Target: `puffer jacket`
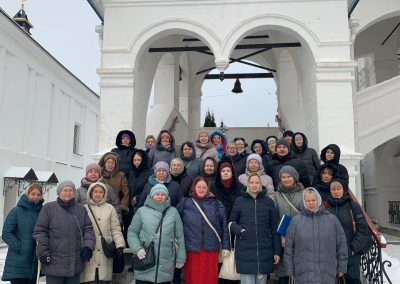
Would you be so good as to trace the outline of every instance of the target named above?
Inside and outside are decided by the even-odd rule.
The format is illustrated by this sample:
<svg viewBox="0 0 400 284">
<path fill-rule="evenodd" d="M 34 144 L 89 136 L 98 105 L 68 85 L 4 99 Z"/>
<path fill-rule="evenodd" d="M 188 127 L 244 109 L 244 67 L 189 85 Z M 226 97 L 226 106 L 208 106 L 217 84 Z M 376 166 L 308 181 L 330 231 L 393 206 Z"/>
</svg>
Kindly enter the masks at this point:
<svg viewBox="0 0 400 284">
<path fill-rule="evenodd" d="M 199 252 L 201 248 L 207 251 L 220 251 L 220 249 L 225 249 L 230 250 L 229 235 L 227 225 L 227 221 L 225 209 L 221 202 L 216 199 L 212 193 L 210 193 L 202 200 L 197 200 L 192 196 L 183 198 L 176 208 L 181 215 L 184 228 L 186 251 Z M 199 211 L 194 202 L 198 204 L 218 233 L 222 243 L 220 243 L 215 233 L 206 222 Z"/>
<path fill-rule="evenodd" d="M 95 217 L 102 233 L 106 241 L 110 243 L 114 241 L 117 248 L 125 248 L 125 242 L 123 238 L 119 221 L 114 207 L 106 202 L 107 194 L 107 190 L 104 198 L 100 203 L 95 203 L 90 197 L 90 193 L 88 190 L 87 197 L 88 202 L 85 206 L 92 224 L 96 238 L 95 250 L 93 251 L 93 255 L 89 262 L 85 264 L 85 270 L 81 273 L 80 278 L 81 283 L 86 282 L 94 281 L 96 268 L 99 270 L 99 280 L 104 281 L 112 281 L 113 259 L 107 258 L 104 254 L 101 241 L 101 236 L 98 228 L 94 220 Z M 93 216 L 89 208 L 89 204 L 94 215 Z M 90 188 L 93 192 L 94 185 Z"/>
<path fill-rule="evenodd" d="M 318 155 L 315 149 L 311 148 L 308 147 L 308 140 L 306 136 L 302 133 L 300 132 L 296 132 L 293 137 L 297 135 L 301 135 L 303 138 L 303 145 L 299 148 L 296 146 L 294 138 L 292 139 L 291 148 L 294 155 L 299 159 L 303 161 L 307 169 L 308 174 L 310 179 L 310 183 L 312 183 L 315 174 L 317 170 L 321 163 L 319 159 Z"/>
<path fill-rule="evenodd" d="M 135 136 L 133 132 L 129 130 L 123 130 L 118 133 L 118 134 L 116 138 L 116 142 L 115 143 L 117 147 L 112 149 L 111 152 L 118 154 L 119 158 L 119 162 L 118 166 L 120 171 L 124 172 L 124 173 L 127 178 L 129 177 L 129 173 L 132 167 L 131 157 L 133 152 L 135 149 L 136 141 Z M 122 135 L 123 135 L 125 134 L 129 135 L 130 139 L 131 142 L 129 146 L 122 145 L 121 143 Z"/>
<path fill-rule="evenodd" d="M 347 251 L 346 238 L 342 227 L 338 219 L 321 206 L 315 213 L 305 209 L 291 219 L 286 235 L 286 244 L 284 254 L 284 264 L 288 275 L 295 275 L 296 283 L 319 284 L 335 284 L 337 270 L 346 274 L 347 268 Z"/>
<path fill-rule="evenodd" d="M 307 169 L 303 162 L 295 157 L 290 151 L 286 156 L 280 156 L 277 154 L 273 154 L 273 160 L 268 163 L 268 167 L 266 168 L 266 172 L 273 180 L 275 188 L 278 186 L 280 181 L 279 176 L 279 172 L 282 167 L 286 165 L 289 165 L 295 168 L 299 175 L 299 180 L 303 185 L 306 188 L 311 185 Z"/>
<path fill-rule="evenodd" d="M 128 212 L 129 210 L 128 204 L 129 202 L 129 198 L 128 183 L 127 179 L 122 171 L 120 171 L 118 166 L 119 162 L 119 157 L 115 153 L 109 152 L 104 154 L 101 158 L 98 163 L 102 170 L 101 175 L 103 176 L 97 181 L 110 185 L 113 190 L 114 190 L 115 194 L 119 200 L 119 205 L 122 210 Z M 115 168 L 112 172 L 107 171 L 105 167 L 105 163 L 110 157 L 111 155 L 117 162 Z"/>
<path fill-rule="evenodd" d="M 88 181 L 84 177 L 81 181 L 81 187 L 78 188 L 76 192 L 75 199 L 77 202 L 83 205 L 87 204 L 87 193 L 89 186 L 93 183 Z M 108 192 L 106 202 L 112 205 L 115 209 L 117 213 L 120 223 L 122 222 L 122 216 L 121 209 L 119 205 L 119 200 L 116 195 L 114 191 L 109 184 L 105 184 Z"/>
<path fill-rule="evenodd" d="M 92 223 L 84 206 L 78 203 L 73 199 L 66 204 L 58 197 L 57 201 L 47 203 L 43 207 L 40 213 L 33 233 L 33 237 L 37 242 L 36 254 L 38 258 L 49 255 L 51 259 L 50 263 L 43 264 L 41 271 L 46 275 L 62 277 L 71 277 L 84 271 L 84 263 L 81 257 L 82 248 L 87 247 L 93 251 L 95 247 L 96 240 L 93 230 Z"/>
<path fill-rule="evenodd" d="M 185 263 L 186 259 L 185 244 L 183 227 L 181 219 L 176 209 L 170 205 L 170 201 L 169 197 L 164 203 L 159 203 L 148 196 L 143 207 L 139 208 L 134 216 L 128 231 L 128 243 L 134 255 L 141 249 L 148 246 L 153 239 L 154 241 L 155 255 L 159 260 L 159 265 L 143 271 L 134 270 L 135 279 L 143 281 L 155 282 L 155 278 L 156 270 L 158 270 L 157 282 L 171 282 L 173 278 L 175 265 L 177 263 Z M 156 234 L 156 229 L 161 220 L 162 214 L 167 209 L 165 216 L 158 232 Z"/>
<path fill-rule="evenodd" d="M 192 154 L 190 157 L 186 158 L 183 154 L 183 147 L 180 148 L 180 150 L 179 154 L 182 161 L 187 170 L 188 175 L 193 179 L 198 176 L 201 175 L 202 171 L 202 167 L 203 163 L 201 159 L 197 157 L 196 156 L 196 150 L 193 143 L 189 141 L 185 141 L 187 142 L 182 143 L 182 146 L 186 144 L 187 145 L 192 149 Z"/>
<path fill-rule="evenodd" d="M 3 241 L 8 245 L 8 249 L 3 274 L 1 279 L 4 281 L 8 281 L 19 278 L 35 279 L 37 271 L 37 259 L 35 253 L 36 244 L 34 239 L 31 237 L 40 211 L 42 207 L 44 200 L 42 200 L 36 204 L 28 199 L 26 195 L 22 195 L 17 204 L 8 214 L 3 227 L 2 236 Z"/>
<path fill-rule="evenodd" d="M 167 187 L 169 193 L 169 197 L 171 206 L 175 207 L 180 201 L 183 197 L 183 193 L 178 183 L 174 182 L 171 177 L 169 173 L 167 177 L 163 184 Z M 146 184 L 140 197 L 140 202 L 139 200 L 138 207 L 139 207 L 143 206 L 145 202 L 147 197 L 150 193 L 152 187 L 157 184 L 159 183 L 156 178 L 154 174 L 149 177 L 148 182 Z"/>
<path fill-rule="evenodd" d="M 329 145 L 322 149 L 321 152 L 320 156 L 321 160 L 325 163 L 332 164 L 337 167 L 337 174 L 339 179 L 343 181 L 345 188 L 348 188 L 349 182 L 349 175 L 347 170 L 346 167 L 339 163 L 341 154 L 341 151 L 338 145 L 334 144 L 329 144 Z M 326 153 L 327 149 L 332 149 L 335 154 L 333 160 L 327 161 L 326 158 Z"/>
<path fill-rule="evenodd" d="M 236 236 L 235 256 L 237 272 L 247 274 L 268 274 L 274 272 L 274 255 L 280 255 L 281 253 L 279 238 L 276 232 L 277 228 L 277 218 L 276 209 L 273 202 L 270 198 L 265 196 L 265 192 L 260 192 L 255 199 L 248 193 L 244 191 L 243 196 L 236 199 L 229 221 L 232 222 L 231 230 Z M 241 233 L 242 228 L 246 231 Z"/>
<path fill-rule="evenodd" d="M 219 158 L 218 153 L 216 149 L 211 142 L 209 142 L 205 144 L 203 144 L 198 141 L 197 140 L 195 145 L 196 153 L 196 157 L 204 161 L 207 157 L 211 157 L 212 158 L 217 162 L 219 161 Z"/>
<path fill-rule="evenodd" d="M 338 218 L 344 230 L 346 237 L 348 252 L 348 260 L 346 277 L 354 279 L 360 279 L 360 266 L 361 256 L 360 251 L 371 238 L 366 220 L 358 204 L 352 202 L 347 192 L 341 199 L 336 199 L 330 196 L 328 198 L 328 206 L 327 210 Z M 353 231 L 352 218 L 349 210 L 352 210 L 354 220 L 356 223 L 356 232 Z"/>
<path fill-rule="evenodd" d="M 163 161 L 166 162 L 169 166 L 172 159 L 177 157 L 177 154 L 175 148 L 175 140 L 172 134 L 167 130 L 162 130 L 158 136 L 157 139 L 155 147 L 150 150 L 148 154 L 151 168 L 153 168 L 156 163 L 160 161 Z M 161 143 L 161 136 L 163 133 L 167 133 L 170 137 L 170 146 L 166 149 Z"/>
<path fill-rule="evenodd" d="M 129 200 L 132 200 L 133 197 L 136 197 L 137 202 L 138 201 L 145 185 L 148 181 L 148 178 L 153 174 L 153 170 L 149 166 L 149 159 L 147 153 L 143 150 L 139 149 L 135 149 L 132 154 L 131 161 L 132 161 L 135 154 L 139 152 L 142 154 L 142 162 L 137 169 L 133 164 L 129 176 L 128 182 L 129 194 Z"/>
</svg>

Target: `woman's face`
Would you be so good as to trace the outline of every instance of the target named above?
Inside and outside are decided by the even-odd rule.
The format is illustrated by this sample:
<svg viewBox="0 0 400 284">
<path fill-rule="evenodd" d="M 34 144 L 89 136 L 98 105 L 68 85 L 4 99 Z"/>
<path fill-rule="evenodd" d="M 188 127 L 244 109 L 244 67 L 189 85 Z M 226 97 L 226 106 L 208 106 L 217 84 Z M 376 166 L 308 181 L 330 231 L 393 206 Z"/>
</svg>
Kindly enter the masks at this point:
<svg viewBox="0 0 400 284">
<path fill-rule="evenodd" d="M 261 183 L 261 181 L 259 177 L 257 176 L 252 176 L 249 181 L 249 187 L 251 192 L 255 193 L 260 191 Z"/>
<path fill-rule="evenodd" d="M 330 189 L 331 195 L 332 197 L 336 199 L 338 199 L 342 198 L 344 194 L 344 190 L 342 186 L 340 185 L 335 185 Z"/>
<path fill-rule="evenodd" d="M 96 203 L 97 203 L 101 202 L 104 198 L 105 193 L 104 190 L 101 186 L 97 185 L 92 189 L 92 200 Z"/>
<path fill-rule="evenodd" d="M 251 172 L 258 172 L 260 169 L 260 165 L 258 161 L 254 159 L 253 159 L 249 161 L 248 166 L 248 170 Z"/>
<path fill-rule="evenodd" d="M 64 186 L 60 192 L 59 196 L 62 201 L 67 202 L 74 198 L 75 197 L 75 193 L 74 189 L 70 186 Z"/>
<path fill-rule="evenodd" d="M 262 146 L 258 143 L 254 145 L 253 148 L 254 152 L 260 155 L 262 154 Z"/>
<path fill-rule="evenodd" d="M 333 176 L 329 171 L 325 170 L 324 169 L 321 173 L 321 181 L 325 183 L 330 183 L 332 181 L 333 177 Z"/>
<path fill-rule="evenodd" d="M 87 172 L 86 177 L 87 181 L 92 182 L 96 182 L 100 177 L 100 172 L 98 170 L 94 169 L 91 169 Z"/>
<path fill-rule="evenodd" d="M 130 144 L 130 137 L 126 135 L 122 137 L 121 142 L 122 145 L 129 146 Z"/>
<path fill-rule="evenodd" d="M 162 135 L 161 136 L 161 144 L 164 145 L 169 145 L 170 143 L 170 137 L 168 135 L 164 134 Z"/>
<path fill-rule="evenodd" d="M 134 166 L 137 168 L 139 167 L 142 161 L 142 157 L 138 154 L 137 153 L 134 155 L 133 162 Z"/>
<path fill-rule="evenodd" d="M 181 164 L 180 162 L 176 160 L 173 160 L 171 161 L 170 172 L 175 175 L 179 173 L 181 170 Z"/>
<path fill-rule="evenodd" d="M 214 173 L 215 171 L 215 166 L 213 161 L 209 159 L 208 159 L 205 161 L 204 170 L 205 173 L 210 175 Z"/>
<path fill-rule="evenodd" d="M 195 190 L 198 197 L 205 197 L 208 191 L 207 183 L 205 181 L 201 180 L 199 181 L 198 181 L 195 187 Z"/>
<path fill-rule="evenodd" d="M 318 209 L 318 202 L 317 195 L 314 193 L 306 193 L 304 197 L 305 202 L 306 206 L 306 207 L 309 211 L 314 212 Z"/>
<path fill-rule="evenodd" d="M 212 139 L 212 143 L 215 145 L 220 145 L 221 143 L 221 136 L 217 134 L 213 136 Z"/>
<path fill-rule="evenodd" d="M 185 158 L 189 158 L 191 157 L 193 153 L 193 149 L 186 144 L 185 144 L 182 149 L 183 155 Z"/>
<path fill-rule="evenodd" d="M 152 198 L 154 198 L 152 199 L 159 203 L 164 203 L 166 201 L 167 197 L 168 196 L 164 193 L 162 192 L 158 192 L 154 194 Z"/>
<path fill-rule="evenodd" d="M 229 143 L 227 147 L 229 157 L 230 156 L 235 156 L 237 152 L 236 144 L 232 143 Z"/>
<path fill-rule="evenodd" d="M 222 169 L 221 172 L 221 179 L 224 180 L 230 179 L 232 176 L 232 172 L 230 168 L 228 167 L 226 167 Z"/>
<path fill-rule="evenodd" d="M 168 175 L 168 174 L 167 170 L 163 169 L 158 169 L 156 172 L 156 179 L 160 181 L 165 181 Z"/>
<path fill-rule="evenodd" d="M 295 139 L 295 143 L 296 147 L 300 148 L 301 147 L 302 147 L 304 141 L 302 135 L 298 134 L 297 134 L 294 139 Z"/>
<path fill-rule="evenodd" d="M 237 149 L 239 152 L 243 152 L 245 148 L 245 145 L 243 141 L 241 140 L 237 140 L 235 143 L 237 147 Z"/>
<path fill-rule="evenodd" d="M 205 144 L 208 143 L 209 139 L 208 135 L 203 133 L 199 135 L 199 141 L 201 144 Z"/>
<path fill-rule="evenodd" d="M 269 152 L 274 153 L 275 153 L 276 149 L 276 141 L 272 141 L 268 143 Z"/>
<path fill-rule="evenodd" d="M 325 157 L 326 155 L 326 160 L 329 161 L 334 159 L 335 154 L 333 150 L 328 148 L 326 151 Z"/>
<path fill-rule="evenodd" d="M 35 203 L 35 204 L 39 202 L 42 198 L 42 194 L 40 190 L 36 188 L 32 189 L 34 190 L 31 190 L 29 194 L 27 194 L 27 196 L 28 200 Z"/>
<path fill-rule="evenodd" d="M 155 139 L 151 137 L 147 139 L 146 142 L 146 148 L 149 149 L 153 148 L 155 145 Z"/>
<path fill-rule="evenodd" d="M 115 170 L 116 164 L 115 160 L 110 158 L 106 160 L 105 165 L 105 169 L 109 172 L 111 172 Z"/>
<path fill-rule="evenodd" d="M 282 173 L 281 177 L 281 181 L 284 187 L 291 187 L 293 186 L 295 181 L 293 177 L 290 174 L 286 173 Z"/>
</svg>

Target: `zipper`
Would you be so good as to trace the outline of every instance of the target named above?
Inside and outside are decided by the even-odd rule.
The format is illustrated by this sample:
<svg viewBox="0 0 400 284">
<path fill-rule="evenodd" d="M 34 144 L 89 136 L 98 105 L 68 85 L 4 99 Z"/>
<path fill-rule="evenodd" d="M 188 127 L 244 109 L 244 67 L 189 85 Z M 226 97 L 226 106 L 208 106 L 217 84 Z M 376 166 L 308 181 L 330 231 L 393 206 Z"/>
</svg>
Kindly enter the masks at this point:
<svg viewBox="0 0 400 284">
<path fill-rule="evenodd" d="M 257 220 L 257 201 L 258 200 L 254 199 L 255 203 L 255 208 L 254 206 L 255 214 L 255 221 L 256 237 L 257 254 L 257 269 L 258 273 L 256 274 L 260 275 L 259 262 L 259 251 L 258 236 L 258 232 L 257 225 L 258 227 Z"/>
</svg>

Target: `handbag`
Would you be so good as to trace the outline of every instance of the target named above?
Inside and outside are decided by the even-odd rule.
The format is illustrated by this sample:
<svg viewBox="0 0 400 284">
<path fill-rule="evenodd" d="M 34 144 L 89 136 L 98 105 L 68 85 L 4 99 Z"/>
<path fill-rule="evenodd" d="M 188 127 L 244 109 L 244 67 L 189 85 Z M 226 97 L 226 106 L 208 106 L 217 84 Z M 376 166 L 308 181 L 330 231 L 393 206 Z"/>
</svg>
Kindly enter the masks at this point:
<svg viewBox="0 0 400 284">
<path fill-rule="evenodd" d="M 114 241 L 113 241 L 110 243 L 108 243 L 104 237 L 94 214 L 92 210 L 90 205 L 88 203 L 88 207 L 91 213 L 96 224 L 98 229 L 101 236 L 101 242 L 104 255 L 108 258 L 114 258 L 117 254 L 117 249 Z"/>
<path fill-rule="evenodd" d="M 290 276 L 289 279 L 289 280 L 288 284 L 295 284 L 295 277 L 294 276 Z"/>
<path fill-rule="evenodd" d="M 229 237 L 231 250 L 229 257 L 224 258 L 223 261 L 219 274 L 218 278 L 220 278 L 230 280 L 240 280 L 240 274 L 236 272 L 235 252 L 235 251 L 232 247 L 232 246 L 230 238 Z M 229 234 L 230 236 L 230 228 L 232 223 L 231 221 L 228 225 Z M 235 239 L 236 241 L 236 237 L 234 237 Z"/>
<path fill-rule="evenodd" d="M 342 277 L 337 277 L 336 280 L 336 282 L 334 283 L 339 284 L 346 284 L 346 281 L 344 276 L 340 276 Z"/>
<path fill-rule="evenodd" d="M 118 274 L 123 272 L 125 268 L 125 262 L 124 255 L 118 256 L 118 255 L 113 258 L 113 273 L 117 273 Z"/>
<path fill-rule="evenodd" d="M 154 244 L 154 240 L 152 240 L 149 245 L 150 246 L 146 247 L 144 241 L 142 245 L 146 253 L 145 257 L 143 259 L 139 259 L 138 255 L 134 255 L 132 259 L 132 266 L 134 270 L 141 271 L 146 270 L 153 267 L 155 264 L 155 257 Z M 155 236 L 158 233 L 164 217 L 168 209 L 168 207 L 162 214 L 162 216 L 158 225 L 155 232 Z"/>
</svg>

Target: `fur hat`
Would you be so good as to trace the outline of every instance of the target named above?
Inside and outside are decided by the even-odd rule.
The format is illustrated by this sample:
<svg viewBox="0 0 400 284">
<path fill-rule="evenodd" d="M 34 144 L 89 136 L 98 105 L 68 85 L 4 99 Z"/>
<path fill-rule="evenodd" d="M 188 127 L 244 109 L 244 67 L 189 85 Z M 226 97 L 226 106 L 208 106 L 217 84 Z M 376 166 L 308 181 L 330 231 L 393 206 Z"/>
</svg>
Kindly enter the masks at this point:
<svg viewBox="0 0 400 284">
<path fill-rule="evenodd" d="M 159 184 L 154 185 L 151 189 L 150 194 L 151 199 L 156 193 L 163 192 L 167 197 L 169 194 L 168 190 L 165 185 L 159 183 Z"/>
<path fill-rule="evenodd" d="M 281 179 L 282 174 L 284 173 L 288 174 L 293 177 L 296 182 L 300 181 L 299 180 L 299 174 L 295 168 L 291 166 L 287 165 L 281 168 L 279 172 L 279 178 Z"/>
<path fill-rule="evenodd" d="M 58 197 L 60 193 L 64 187 L 69 186 L 73 188 L 75 194 L 76 192 L 76 188 L 73 182 L 69 180 L 65 180 L 60 183 L 59 184 L 56 191 L 57 191 L 57 193 Z"/>
</svg>

